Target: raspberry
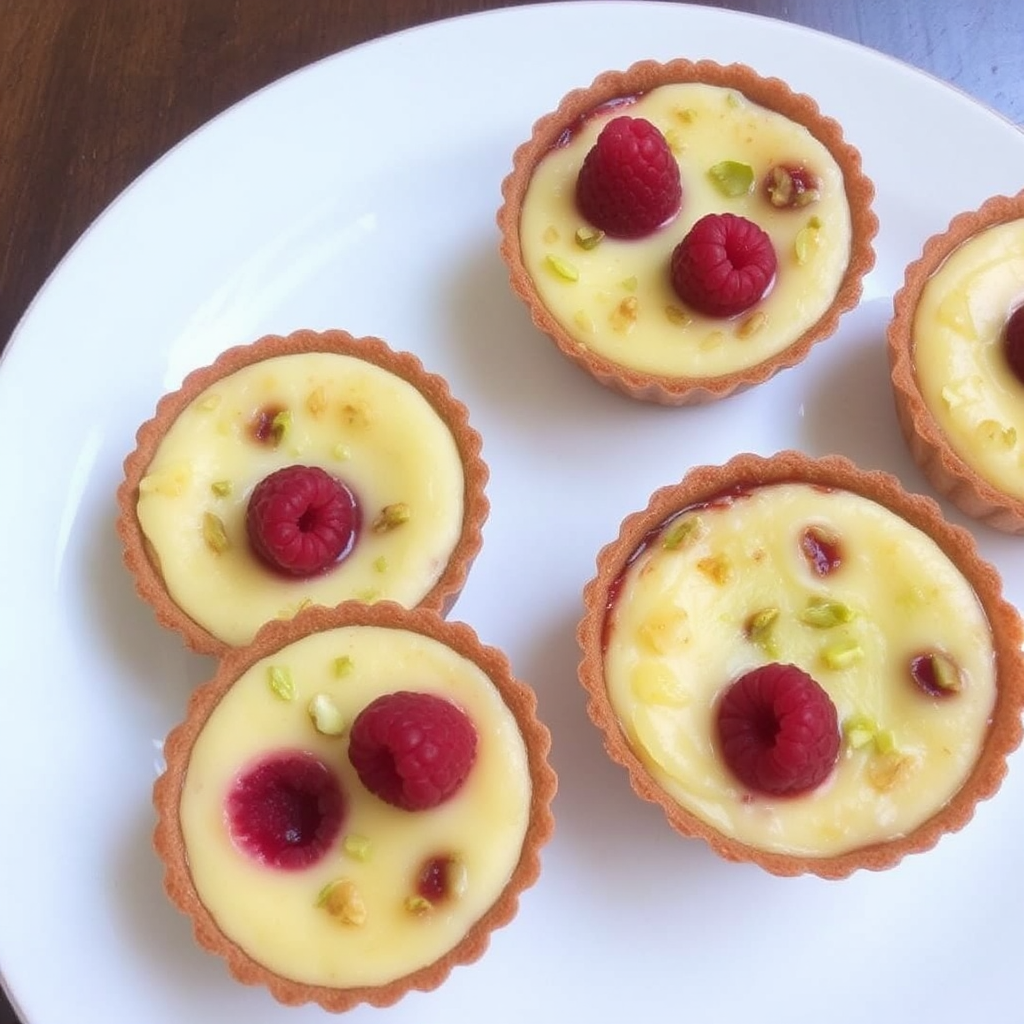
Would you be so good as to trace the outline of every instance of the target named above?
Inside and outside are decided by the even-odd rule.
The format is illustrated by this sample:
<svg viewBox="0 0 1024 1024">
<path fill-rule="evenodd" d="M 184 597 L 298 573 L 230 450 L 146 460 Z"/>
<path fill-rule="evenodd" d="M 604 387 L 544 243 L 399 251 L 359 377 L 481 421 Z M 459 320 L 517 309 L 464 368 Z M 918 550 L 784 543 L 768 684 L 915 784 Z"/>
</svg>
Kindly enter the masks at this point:
<svg viewBox="0 0 1024 1024">
<path fill-rule="evenodd" d="M 295 465 L 278 470 L 263 479 L 253 490 L 247 507 L 246 528 L 252 549 L 270 567 L 296 577 L 308 577 L 324 571 L 349 552 L 355 542 L 361 523 L 360 510 L 355 497 L 345 484 L 318 467 Z"/>
<path fill-rule="evenodd" d="M 680 208 L 682 196 L 679 168 L 661 132 L 645 119 L 621 116 L 609 120 L 584 160 L 576 182 L 576 199 L 580 212 L 595 226 L 615 238 L 638 238 L 648 235 L 676 214 Z"/>
<path fill-rule="evenodd" d="M 748 672 L 731 685 L 721 699 L 717 714 L 718 736 L 723 758 L 734 775 L 750 789 L 774 796 L 793 796 L 812 790 L 828 777 L 838 756 L 840 739 L 836 709 L 828 695 L 815 680 L 796 666 L 771 663 Z"/>
<path fill-rule="evenodd" d="M 266 757 L 238 777 L 228 795 L 226 808 L 230 834 L 237 847 L 261 862 L 278 869 L 293 870 L 305 868 L 316 862 L 327 852 L 340 830 L 345 810 L 345 800 L 337 778 L 328 767 L 312 755 L 302 752 L 281 752 Z"/>
<path fill-rule="evenodd" d="M 726 213 L 707 215 L 698 220 L 673 252 L 671 260 L 672 283 L 679 297 L 694 310 L 715 317 L 731 317 L 748 309 L 764 296 L 774 277 L 777 265 L 776 255 L 769 236 L 757 225 L 741 216 Z"/>
<path fill-rule="evenodd" d="M 1003 346 L 1006 359 L 1012 371 L 1020 382 L 1024 384 L 1024 305 L 1017 308 L 1008 318 L 1004 331 Z"/>
<path fill-rule="evenodd" d="M 406 810 L 424 810 L 437 806 L 455 794 L 468 776 L 476 757 L 477 734 L 472 722 L 462 710 L 448 700 L 425 693 L 400 691 L 378 697 L 355 718 L 350 733 L 349 758 L 364 785 L 385 802 Z"/>
</svg>

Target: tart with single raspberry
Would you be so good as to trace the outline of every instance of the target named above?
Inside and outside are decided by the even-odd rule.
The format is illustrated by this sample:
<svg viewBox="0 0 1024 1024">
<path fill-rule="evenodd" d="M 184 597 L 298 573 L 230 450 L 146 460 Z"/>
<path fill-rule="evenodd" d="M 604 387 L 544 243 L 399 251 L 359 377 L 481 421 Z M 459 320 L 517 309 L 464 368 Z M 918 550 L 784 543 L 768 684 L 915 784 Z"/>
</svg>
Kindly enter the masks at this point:
<svg viewBox="0 0 1024 1024">
<path fill-rule="evenodd" d="M 908 493 L 887 473 L 862 471 L 840 456 L 815 459 L 793 451 L 767 458 L 742 454 L 723 466 L 696 467 L 680 483 L 655 491 L 646 509 L 624 519 L 617 539 L 600 552 L 577 635 L 584 655 L 579 669 L 591 719 L 601 730 L 611 757 L 626 768 L 636 794 L 661 806 L 670 824 L 683 835 L 703 838 L 725 859 L 753 862 L 775 874 L 841 878 L 860 868 L 884 870 L 966 824 L 978 802 L 995 794 L 1006 771 L 1006 757 L 1020 744 L 1024 686 L 1021 620 L 1002 596 L 999 575 L 979 555 L 969 532 L 945 521 L 933 499 Z"/>
<path fill-rule="evenodd" d="M 888 330 L 888 348 L 896 408 L 901 429 L 911 453 L 935 489 L 969 515 L 1005 532 L 1024 534 L 1024 306 L 1024 194 L 991 197 L 979 209 L 958 214 L 946 230 L 928 239 L 919 258 L 907 267 L 904 284 L 894 299 L 894 316 Z"/>
<path fill-rule="evenodd" d="M 531 138 L 516 150 L 497 219 L 513 291 L 525 302 L 536 326 L 552 338 L 559 350 L 603 384 L 638 399 L 672 405 L 708 402 L 761 382 L 804 359 L 812 345 L 835 332 L 840 316 L 859 301 L 863 277 L 873 264 L 877 219 L 870 208 L 875 189 L 837 121 L 822 115 L 814 100 L 745 66 L 679 59 L 663 64 L 648 60 L 598 77 L 590 87 L 569 92 L 554 111 L 536 121 Z"/>
<path fill-rule="evenodd" d="M 489 506 L 483 490 L 489 473 L 481 455 L 481 439 L 442 377 L 427 372 L 415 355 L 393 351 L 383 340 L 334 330 L 270 336 L 226 351 L 211 364 L 188 375 L 180 388 L 160 400 L 154 417 L 139 428 L 136 448 L 126 459 L 120 488 L 118 528 L 139 593 L 155 608 L 159 622 L 179 632 L 192 649 L 216 655 L 250 641 L 264 621 L 290 617 L 308 605 L 336 606 L 346 600 L 394 600 L 409 607 L 421 605 L 446 612 L 456 600 L 479 548 Z"/>
<path fill-rule="evenodd" d="M 166 769 L 155 784 L 156 848 L 165 866 L 165 887 L 173 903 L 192 918 L 197 943 L 225 959 L 233 976 L 243 983 L 265 985 L 282 1004 L 316 1003 L 332 1012 L 360 1004 L 390 1005 L 411 990 L 432 990 L 456 967 L 480 958 L 494 929 L 507 925 L 517 913 L 519 896 L 540 874 L 539 850 L 553 832 L 550 804 L 557 784 L 548 760 L 550 735 L 537 718 L 534 691 L 514 678 L 504 654 L 482 644 L 470 628 L 424 608 L 406 609 L 392 602 L 349 602 L 334 609 L 310 608 L 289 621 L 268 622 L 251 644 L 226 653 L 213 678 L 194 692 L 184 721 L 171 732 L 165 745 Z"/>
</svg>

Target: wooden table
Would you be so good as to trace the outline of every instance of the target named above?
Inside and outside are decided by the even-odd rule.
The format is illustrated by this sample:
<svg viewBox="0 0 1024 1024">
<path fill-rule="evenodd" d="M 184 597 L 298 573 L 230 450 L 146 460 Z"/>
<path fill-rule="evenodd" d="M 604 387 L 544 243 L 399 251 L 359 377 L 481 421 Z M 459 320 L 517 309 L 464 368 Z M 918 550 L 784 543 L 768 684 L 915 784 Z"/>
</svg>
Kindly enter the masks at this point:
<svg viewBox="0 0 1024 1024">
<path fill-rule="evenodd" d="M 250 92 L 316 59 L 377 36 L 446 17 L 511 5 L 507 0 L 142 0 L 0 0 L 0 225 L 0 349 L 6 343 L 36 291 L 90 222 L 141 172 L 187 134 Z M 842 36 L 898 57 L 960 87 L 1020 125 L 1024 122 L 1024 5 L 1018 0 L 777 0 L 721 0 L 711 5 L 781 18 Z M 16 1015 L 0 995 L 0 1024 L 16 1024 Z"/>
</svg>

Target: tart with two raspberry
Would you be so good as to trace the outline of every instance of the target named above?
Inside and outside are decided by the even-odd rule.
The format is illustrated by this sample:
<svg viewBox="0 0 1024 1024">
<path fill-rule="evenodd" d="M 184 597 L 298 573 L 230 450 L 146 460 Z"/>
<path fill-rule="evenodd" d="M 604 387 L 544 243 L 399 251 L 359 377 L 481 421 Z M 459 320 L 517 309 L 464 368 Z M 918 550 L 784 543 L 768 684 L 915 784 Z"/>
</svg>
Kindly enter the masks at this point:
<svg viewBox="0 0 1024 1024">
<path fill-rule="evenodd" d="M 516 150 L 498 215 L 502 256 L 509 268 L 512 288 L 525 302 L 536 325 L 570 358 L 603 384 L 639 399 L 666 404 L 691 404 L 726 397 L 804 359 L 812 345 L 835 332 L 840 316 L 859 301 L 863 277 L 873 264 L 877 220 L 870 207 L 874 192 L 855 148 L 845 141 L 839 123 L 821 114 L 814 100 L 745 66 L 675 60 L 665 64 L 649 61 L 600 75 L 589 88 L 576 90 L 535 124 L 531 138 Z"/>
<path fill-rule="evenodd" d="M 118 529 L 139 594 L 155 608 L 159 622 L 179 632 L 192 649 L 216 655 L 250 641 L 264 622 L 289 617 L 308 605 L 335 606 L 347 600 L 393 600 L 404 605 L 450 610 L 481 544 L 488 503 L 483 490 L 489 473 L 481 457 L 481 440 L 442 377 L 427 372 L 415 355 L 393 351 L 383 340 L 335 330 L 267 337 L 226 351 L 213 364 L 190 373 L 179 389 L 160 400 L 154 417 L 140 428 L 118 492 Z"/>
<path fill-rule="evenodd" d="M 888 347 L 898 420 L 909 449 L 933 486 L 967 514 L 997 529 L 1016 534 L 1024 533 L 1024 238 L 1024 194 L 992 197 L 977 210 L 958 214 L 946 230 L 927 240 L 920 257 L 907 268 L 904 284 L 894 299 L 894 316 L 888 330 Z"/>
<path fill-rule="evenodd" d="M 680 483 L 655 491 L 646 509 L 624 519 L 617 539 L 602 550 L 585 593 L 586 612 L 577 633 L 583 653 L 580 669 L 591 718 L 601 730 L 610 756 L 626 768 L 636 794 L 660 805 L 676 831 L 703 839 L 726 860 L 754 862 L 774 874 L 841 878 L 860 868 L 885 869 L 967 823 L 978 801 L 994 795 L 1006 771 L 1006 756 L 1020 744 L 1024 686 L 1021 620 L 1002 596 L 999 575 L 980 557 L 969 533 L 944 521 L 934 500 L 906 493 L 893 476 L 858 469 L 846 459 L 784 452 L 770 458 L 742 454 L 723 466 L 694 468 Z"/>
<path fill-rule="evenodd" d="M 389 1006 L 411 990 L 433 990 L 458 966 L 481 957 L 494 930 L 512 921 L 520 895 L 540 874 L 539 850 L 551 835 L 555 776 L 548 763 L 549 734 L 537 718 L 534 691 L 514 678 L 504 654 L 483 645 L 471 629 L 423 608 L 408 610 L 392 602 L 349 602 L 334 609 L 314 608 L 262 628 L 253 643 L 226 653 L 213 678 L 194 692 L 184 721 L 169 734 L 165 747 L 167 769 L 155 784 L 156 848 L 165 865 L 165 887 L 172 901 L 192 918 L 198 944 L 225 959 L 233 976 L 246 984 L 261 984 L 284 1004 L 314 1003 L 339 1012 L 361 1003 Z"/>
</svg>

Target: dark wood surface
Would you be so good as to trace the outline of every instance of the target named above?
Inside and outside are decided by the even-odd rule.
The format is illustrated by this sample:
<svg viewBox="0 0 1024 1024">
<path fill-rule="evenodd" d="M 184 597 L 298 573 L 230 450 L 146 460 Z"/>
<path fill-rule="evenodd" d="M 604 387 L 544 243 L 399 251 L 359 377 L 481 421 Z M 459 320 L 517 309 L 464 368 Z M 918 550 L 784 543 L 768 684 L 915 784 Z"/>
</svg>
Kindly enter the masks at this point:
<svg viewBox="0 0 1024 1024">
<path fill-rule="evenodd" d="M 126 185 L 184 136 L 247 94 L 312 61 L 374 37 L 439 19 L 513 4 L 511 0 L 117 0 L 0 0 L 0 349 L 5 345 L 37 290 L 80 235 Z M 710 5 L 775 17 L 830 32 L 900 58 L 955 85 L 1020 124 L 1024 122 L 1024 5 L 1020 0 L 723 0 Z M 18 1018 L 0 994 L 0 1024 L 16 1024 Z"/>
</svg>

